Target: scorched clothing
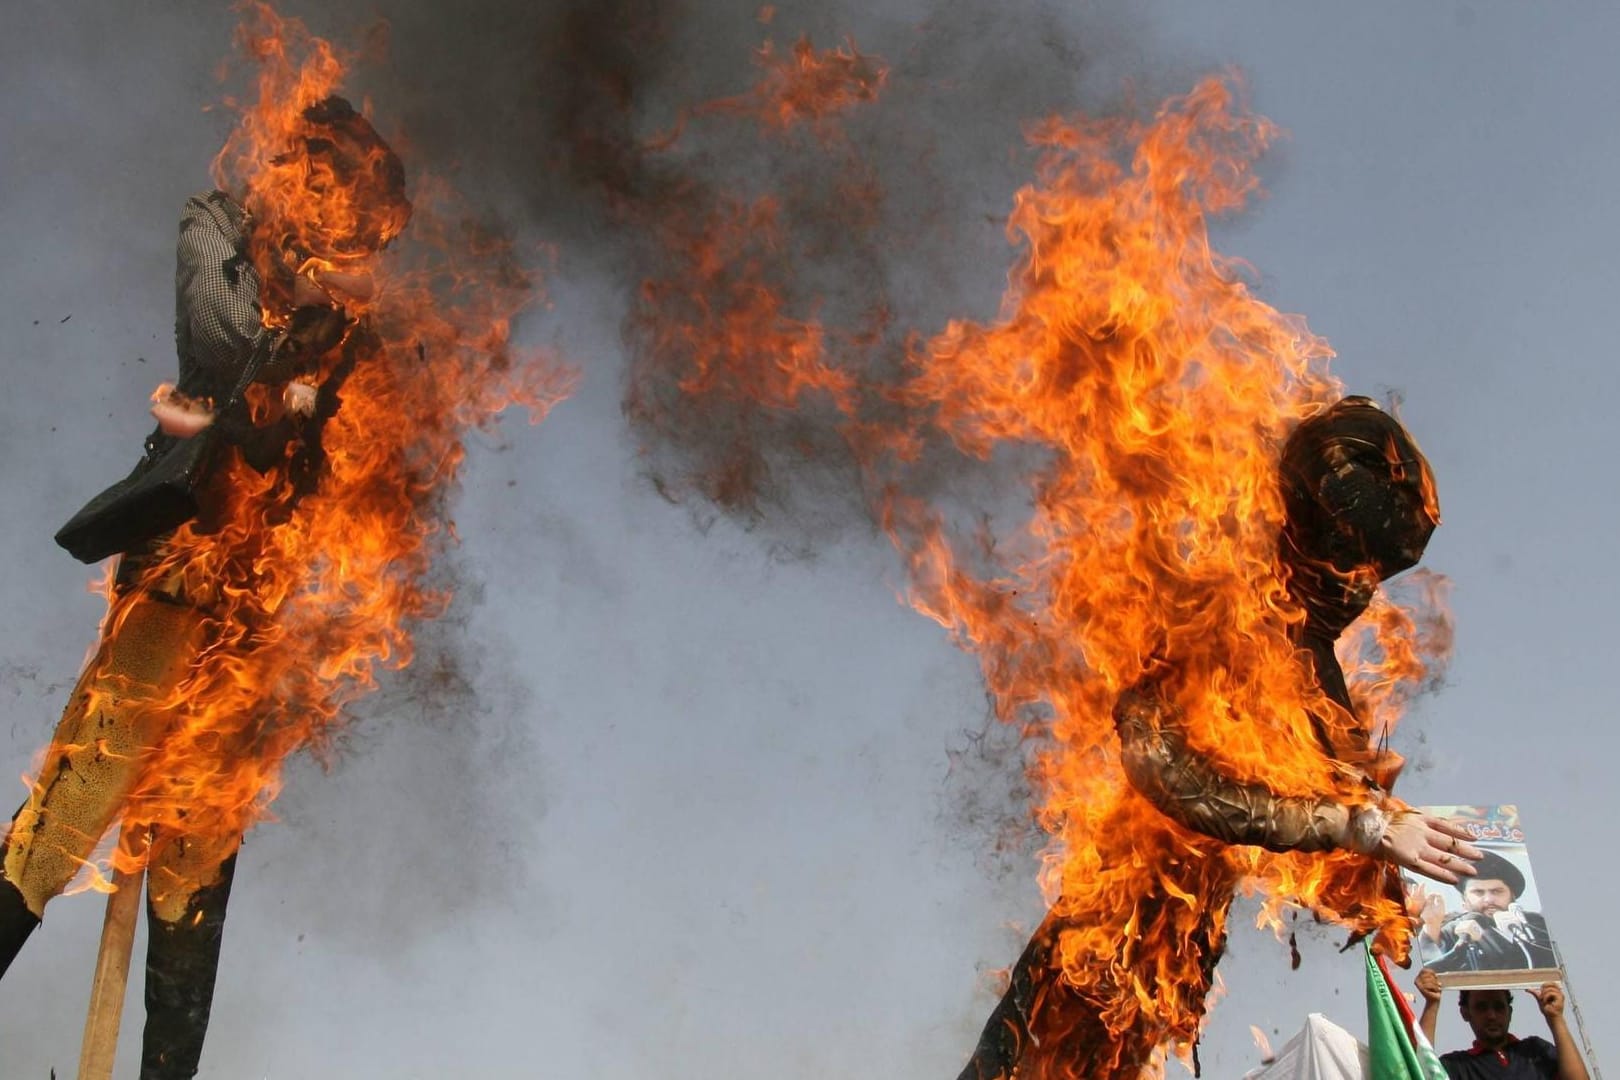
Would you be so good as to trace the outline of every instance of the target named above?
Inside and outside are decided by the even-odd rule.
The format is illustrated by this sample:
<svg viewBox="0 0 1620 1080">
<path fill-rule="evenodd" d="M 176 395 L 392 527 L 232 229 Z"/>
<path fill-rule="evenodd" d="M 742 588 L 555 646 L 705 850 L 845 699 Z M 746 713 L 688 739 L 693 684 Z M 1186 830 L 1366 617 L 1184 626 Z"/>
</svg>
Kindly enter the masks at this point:
<svg viewBox="0 0 1620 1080">
<path fill-rule="evenodd" d="M 177 247 L 175 332 L 178 360 L 177 388 L 184 396 L 223 402 L 256 352 L 267 358 L 255 375 L 255 382 L 285 383 L 294 373 L 290 350 L 283 349 L 284 333 L 265 327 L 260 300 L 262 281 L 246 252 L 246 212 L 226 193 L 215 190 L 188 198 L 181 217 Z M 250 464 L 262 471 L 275 461 L 296 432 L 287 416 L 260 428 L 238 412 L 216 416 L 228 440 L 236 444 Z M 163 437 L 155 434 L 148 447 Z"/>
<path fill-rule="evenodd" d="M 120 814 L 141 779 L 143 759 L 166 736 L 168 712 L 151 704 L 167 700 L 210 635 L 210 583 L 148 579 L 161 542 L 139 542 L 121 558 L 106 632 L 69 701 L 28 799 L 13 820 L 0 852 L 0 975 L 37 925 L 48 901 L 61 892 Z M 179 391 L 187 397 L 212 400 L 221 434 L 261 471 L 284 454 L 290 437 L 300 432 L 290 418 L 256 428 L 243 410 L 220 407 L 255 361 L 259 381 L 280 381 L 290 376 L 285 335 L 265 326 L 260 304 L 261 279 L 245 252 L 246 216 L 241 206 L 222 192 L 212 191 L 189 198 L 182 213 L 177 246 L 175 322 Z M 149 846 L 147 1023 L 143 1043 L 142 1080 L 183 1080 L 195 1075 L 207 1024 L 237 838 L 189 838 L 158 831 Z M 148 461 L 165 452 L 174 440 L 158 431 L 147 442 Z M 224 484 L 227 473 L 217 461 L 211 484 Z M 198 491 L 200 505 L 212 500 L 207 479 Z"/>
</svg>

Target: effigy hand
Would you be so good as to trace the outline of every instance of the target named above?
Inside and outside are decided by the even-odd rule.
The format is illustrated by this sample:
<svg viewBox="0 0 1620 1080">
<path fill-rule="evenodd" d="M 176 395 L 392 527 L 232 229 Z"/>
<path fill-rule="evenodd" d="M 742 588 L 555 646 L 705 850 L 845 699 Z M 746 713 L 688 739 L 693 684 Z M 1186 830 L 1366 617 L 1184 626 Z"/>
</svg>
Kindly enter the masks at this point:
<svg viewBox="0 0 1620 1080">
<path fill-rule="evenodd" d="M 1466 830 L 1445 820 L 1410 809 L 1401 809 L 1390 814 L 1369 808 L 1360 812 L 1357 817 L 1371 813 L 1385 818 L 1375 841 L 1364 848 L 1367 854 L 1396 864 L 1413 872 L 1447 884 L 1457 884 L 1461 877 L 1474 875 L 1474 861 L 1483 857 L 1483 853 L 1471 844 Z"/>
<path fill-rule="evenodd" d="M 172 384 L 164 383 L 159 386 L 152 396 L 151 414 L 158 422 L 163 432 L 168 435 L 181 438 L 191 438 L 213 423 L 214 414 L 208 402 L 189 398 L 181 394 Z"/>
<path fill-rule="evenodd" d="M 290 414 L 304 418 L 312 416 L 316 409 L 318 398 L 317 386 L 295 379 L 287 384 L 283 393 L 283 407 Z"/>
<path fill-rule="evenodd" d="M 341 307 L 348 302 L 369 303 L 378 292 L 375 277 L 368 269 L 348 270 L 323 269 L 311 264 L 294 277 L 293 301 L 295 306 L 324 306 Z"/>
</svg>

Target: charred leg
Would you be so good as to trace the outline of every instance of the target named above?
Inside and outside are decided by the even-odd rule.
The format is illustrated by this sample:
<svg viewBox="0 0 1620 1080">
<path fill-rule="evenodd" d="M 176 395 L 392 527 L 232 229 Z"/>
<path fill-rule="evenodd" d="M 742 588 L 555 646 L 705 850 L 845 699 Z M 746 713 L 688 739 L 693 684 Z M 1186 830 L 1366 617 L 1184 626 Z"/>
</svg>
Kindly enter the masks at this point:
<svg viewBox="0 0 1620 1080">
<path fill-rule="evenodd" d="M 1014 1076 L 1020 1062 L 1032 1056 L 1041 1042 L 1046 1019 L 1053 1014 L 1079 1013 L 1076 991 L 1065 983 L 1055 962 L 1055 948 L 1062 921 L 1049 914 L 1031 939 L 1011 973 L 1008 989 L 990 1016 L 974 1052 L 958 1080 L 1005 1080 Z"/>
<path fill-rule="evenodd" d="M 1224 947 L 1226 915 L 1237 879 L 1221 858 L 1192 854 L 1183 841 L 1164 830 L 1159 837 L 1160 877 L 1155 887 L 1122 909 L 1104 868 L 1093 885 L 1059 905 L 1064 914 L 1048 914 L 1015 965 L 1007 989 L 991 1016 L 959 1080 L 1137 1080 L 1150 1065 L 1155 1051 L 1167 1043 L 1194 1041 L 1217 960 Z M 1081 959 L 1068 965 L 1086 981 L 1081 985 L 1064 973 L 1064 955 L 1074 949 Z M 1138 818 L 1137 837 L 1144 831 Z"/>
<path fill-rule="evenodd" d="M 209 1021 L 228 901 L 234 875 L 237 842 L 234 838 L 225 844 L 178 838 L 156 844 L 149 869 L 147 914 L 149 935 L 145 986 L 146 1024 L 143 1037 L 141 1080 L 188 1080 L 196 1074 Z"/>
<path fill-rule="evenodd" d="M 39 925 L 40 919 L 28 906 L 21 892 L 10 880 L 0 875 L 0 977 L 3 977 L 9 966 L 35 928 Z M 6 850 L 0 846 L 0 858 Z"/>
</svg>

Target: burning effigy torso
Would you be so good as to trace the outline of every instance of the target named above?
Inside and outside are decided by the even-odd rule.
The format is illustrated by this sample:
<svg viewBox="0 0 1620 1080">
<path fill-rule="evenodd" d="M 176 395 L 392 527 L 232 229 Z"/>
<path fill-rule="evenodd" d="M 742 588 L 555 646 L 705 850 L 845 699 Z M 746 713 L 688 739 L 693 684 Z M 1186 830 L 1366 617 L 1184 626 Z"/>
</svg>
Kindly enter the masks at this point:
<svg viewBox="0 0 1620 1080">
<path fill-rule="evenodd" d="M 1287 516 L 1279 537 L 1278 576 L 1302 616 L 1289 633 L 1299 646 L 1298 671 L 1321 695 L 1307 719 L 1337 780 L 1317 792 L 1292 794 L 1233 773 L 1217 748 L 1196 745 L 1192 732 L 1211 723 L 1189 723 L 1185 710 L 1210 708 L 1211 687 L 1194 682 L 1171 658 L 1150 665 L 1151 676 L 1122 693 L 1113 709 L 1123 769 L 1131 787 L 1118 808 L 1117 832 L 1106 823 L 1094 832 L 1098 860 L 1090 880 L 1065 877 L 1066 888 L 1012 971 L 1010 984 L 962 1075 L 963 1080 L 1052 1077 L 1134 1078 L 1168 1042 L 1192 1043 L 1224 944 L 1226 912 L 1245 869 L 1242 848 L 1301 854 L 1352 851 L 1393 859 L 1379 834 L 1357 835 L 1360 827 L 1389 829 L 1388 813 L 1402 813 L 1387 791 L 1399 770 L 1399 757 L 1372 745 L 1368 727 L 1358 716 L 1333 645 L 1372 602 L 1377 582 L 1416 563 L 1439 518 L 1428 464 L 1399 423 L 1365 398 L 1345 398 L 1296 427 L 1282 450 L 1279 470 Z M 1337 878 L 1317 893 L 1339 918 L 1373 929 L 1387 923 L 1377 904 L 1401 911 L 1400 886 L 1387 863 L 1365 860 L 1338 864 Z M 1145 850 L 1156 852 L 1153 884 L 1114 886 L 1111 876 L 1132 882 Z M 1140 798 L 1163 816 L 1156 819 L 1132 805 Z"/>
<path fill-rule="evenodd" d="M 1380 534 L 1415 527 L 1416 550 L 1434 524 L 1432 483 L 1401 426 L 1363 399 L 1343 403 L 1326 342 L 1258 297 L 1247 266 L 1214 250 L 1208 220 L 1242 207 L 1259 187 L 1254 165 L 1278 131 L 1243 107 L 1239 86 L 1209 78 L 1145 116 L 1053 115 L 1028 126 L 1036 176 L 1014 195 L 1005 228 L 1016 255 L 994 318 L 948 317 L 937 331 L 906 338 L 897 364 L 869 329 L 801 316 L 769 203 L 691 214 L 696 228 L 668 230 L 669 268 L 641 290 L 640 346 L 625 410 L 690 478 L 685 489 L 744 512 L 777 461 L 847 451 L 879 521 L 906 560 L 909 601 L 977 657 L 998 718 L 1026 734 L 1035 818 L 1048 835 L 1040 880 L 1052 912 L 1027 946 L 964 1077 L 1133 1079 L 1165 1053 L 1193 1054 L 1233 892 L 1245 881 L 1266 892 L 1266 919 L 1298 906 L 1364 934 L 1384 930 L 1399 950 L 1408 924 L 1386 864 L 1397 860 L 1447 881 L 1474 849 L 1387 794 L 1399 761 L 1377 745 L 1441 651 L 1418 639 L 1431 605 L 1410 612 L 1377 589 L 1399 561 L 1379 552 Z M 1348 679 L 1336 653 L 1342 635 L 1358 658 Z M 851 198 L 829 200 L 837 212 L 871 208 Z M 1344 631 L 1366 609 L 1365 633 Z"/>
<path fill-rule="evenodd" d="M 37 785 L 7 832 L 0 905 L 7 906 L 1 972 L 50 900 L 65 889 L 113 823 L 129 812 L 140 788 L 152 785 L 151 751 L 165 742 L 189 692 L 194 666 L 223 641 L 264 630 L 250 608 L 223 609 L 220 599 L 229 580 L 211 560 L 192 566 L 199 545 L 172 533 L 128 538 L 114 572 L 110 606 L 97 653 L 81 676 L 40 773 L 54 780 Z M 285 413 L 258 424 L 245 407 L 222 407 L 240 380 L 283 384 L 292 374 L 311 372 L 320 358 L 268 322 L 260 305 L 261 281 L 248 256 L 242 205 L 215 189 L 188 199 L 180 221 L 176 274 L 177 393 L 205 422 L 179 435 L 162 426 L 148 438 L 136 477 L 214 424 L 224 443 L 202 460 L 203 472 L 195 479 L 196 522 L 184 528 L 188 536 L 213 534 L 228 513 L 234 473 L 245 464 L 262 473 L 282 461 L 291 442 L 308 436 L 306 419 Z M 190 831 L 172 826 L 125 831 L 122 857 L 146 863 L 150 935 L 147 968 L 146 1076 L 191 1075 L 201 1050 L 240 830 Z"/>
<path fill-rule="evenodd" d="M 279 791 L 282 764 L 296 750 L 320 746 L 345 704 L 370 689 L 376 667 L 409 662 L 411 621 L 437 612 L 445 598 L 421 584 L 444 530 L 440 509 L 461 457 L 460 433 L 517 400 L 540 412 L 567 393 L 569 374 L 507 345 L 511 317 L 533 300 L 533 287 L 495 237 L 473 244 L 434 224 L 432 242 L 392 272 L 389 289 L 374 288 L 371 262 L 412 216 L 401 163 L 364 116 L 331 92 L 344 74 L 329 45 L 263 6 L 250 10 L 241 43 L 259 69 L 259 100 L 246 106 L 215 167 L 216 188 L 188 199 L 180 223 L 176 270 L 177 381 L 154 410 L 161 423 L 132 479 L 150 475 L 180 452 L 210 445 L 189 512 L 165 528 L 93 539 L 118 553 L 103 630 L 5 840 L 0 888 L 0 973 L 36 927 L 46 905 L 84 868 L 104 888 L 108 869 L 148 876 L 148 1016 L 143 1077 L 193 1076 L 207 1023 L 220 935 L 237 844 Z M 123 828 L 110 854 L 97 847 L 114 822 Z M 445 298 L 434 290 L 449 279 L 472 292 Z"/>
</svg>

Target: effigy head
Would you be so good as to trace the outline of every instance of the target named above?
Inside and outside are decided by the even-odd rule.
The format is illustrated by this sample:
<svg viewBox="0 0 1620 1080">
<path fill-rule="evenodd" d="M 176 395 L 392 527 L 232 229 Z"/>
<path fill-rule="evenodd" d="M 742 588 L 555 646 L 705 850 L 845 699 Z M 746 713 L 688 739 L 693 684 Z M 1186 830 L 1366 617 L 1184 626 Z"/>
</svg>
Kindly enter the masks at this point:
<svg viewBox="0 0 1620 1080">
<path fill-rule="evenodd" d="M 1301 423 L 1283 446 L 1280 478 L 1286 517 L 1280 556 L 1303 600 L 1364 608 L 1371 586 L 1417 564 L 1440 518 L 1433 474 L 1422 453 L 1400 422 L 1367 398 L 1351 396 Z"/>
<path fill-rule="evenodd" d="M 373 255 L 403 230 L 413 210 L 406 193 L 405 170 L 398 156 L 367 119 L 344 98 L 333 94 L 305 107 L 296 119 L 292 147 L 271 161 L 291 182 L 262 192 L 258 208 L 281 230 L 280 245 L 317 258 L 340 263 Z"/>
</svg>

